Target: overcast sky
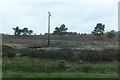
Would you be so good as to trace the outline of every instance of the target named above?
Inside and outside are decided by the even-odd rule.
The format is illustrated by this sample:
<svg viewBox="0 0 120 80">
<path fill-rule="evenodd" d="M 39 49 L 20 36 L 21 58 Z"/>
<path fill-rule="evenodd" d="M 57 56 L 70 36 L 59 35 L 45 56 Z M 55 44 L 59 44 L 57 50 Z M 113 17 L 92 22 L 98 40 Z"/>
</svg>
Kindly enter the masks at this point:
<svg viewBox="0 0 120 80">
<path fill-rule="evenodd" d="M 113 30 L 118 30 L 118 1 L 120 0 L 0 0 L 0 33 L 4 33 L 13 34 L 14 32 L 12 28 L 18 26 L 22 29 L 22 28 L 26 27 L 33 30 L 34 32 L 34 33 L 38 34 L 42 33 L 43 34 L 47 32 L 48 20 L 48 11 L 50 11 L 52 15 L 51 18 L 51 34 L 54 30 L 54 28 L 63 24 L 65 24 L 68 29 L 68 31 L 71 31 L 81 33 L 85 33 L 83 32 L 89 33 L 93 30 L 97 23 L 101 23 L 105 24 L 105 30 L 108 31 L 115 29 Z"/>
</svg>

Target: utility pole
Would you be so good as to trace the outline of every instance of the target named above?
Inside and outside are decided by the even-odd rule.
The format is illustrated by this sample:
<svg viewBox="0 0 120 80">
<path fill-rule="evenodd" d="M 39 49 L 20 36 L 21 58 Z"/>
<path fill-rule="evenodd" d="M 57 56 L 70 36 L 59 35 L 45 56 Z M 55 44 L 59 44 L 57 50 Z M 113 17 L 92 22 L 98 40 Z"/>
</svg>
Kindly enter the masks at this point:
<svg viewBox="0 0 120 80">
<path fill-rule="evenodd" d="M 52 13 L 48 12 L 48 47 L 50 44 L 50 18 L 51 14 Z"/>
</svg>

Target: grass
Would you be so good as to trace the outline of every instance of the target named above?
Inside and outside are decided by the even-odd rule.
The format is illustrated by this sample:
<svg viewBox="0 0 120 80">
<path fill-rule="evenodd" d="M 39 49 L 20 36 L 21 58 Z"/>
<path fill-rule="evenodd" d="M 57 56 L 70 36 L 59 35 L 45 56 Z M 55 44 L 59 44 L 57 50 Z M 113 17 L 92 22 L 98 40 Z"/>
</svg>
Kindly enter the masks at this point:
<svg viewBox="0 0 120 80">
<path fill-rule="evenodd" d="M 33 59 L 28 57 L 24 57 L 20 58 L 21 57 L 17 57 L 11 61 L 10 59 L 6 58 L 3 59 L 3 63 L 2 67 L 3 65 L 3 70 L 11 70 L 16 71 L 17 69 L 17 71 L 32 72 L 38 72 L 53 71 L 59 71 L 60 68 L 59 67 L 57 62 L 56 61 L 46 60 L 48 59 L 42 60 L 44 59 L 40 60 L 42 59 Z M 60 71 L 62 71 L 61 69 Z"/>
<path fill-rule="evenodd" d="M 69 72 L 55 73 L 28 73 L 14 72 L 8 71 L 3 73 L 3 78 L 118 78 L 118 75 L 114 74 L 107 74 L 93 73 L 81 73 L 77 72 L 73 73 L 74 72 Z"/>
<path fill-rule="evenodd" d="M 118 73 L 117 75 L 118 69 L 118 62 L 112 62 L 114 61 L 108 62 L 96 63 L 82 62 L 84 63 L 77 62 L 65 61 L 65 66 L 69 65 L 69 66 L 74 68 L 78 70 L 76 71 L 67 71 L 62 67 L 61 67 L 59 62 L 58 60 L 42 59 L 38 58 L 20 57 L 16 57 L 13 59 L 12 60 L 6 57 L 4 57 L 3 60 L 2 68 L 3 72 L 3 78 L 118 78 Z M 51 46 L 61 48 L 83 48 L 83 47 L 87 49 L 88 48 L 103 48 L 113 48 L 111 49 L 117 48 L 118 43 L 117 40 L 117 38 L 110 40 L 112 39 L 105 38 L 105 39 L 100 41 L 95 39 L 93 38 L 95 37 L 87 36 L 63 36 L 63 38 L 61 38 L 58 36 L 51 36 Z M 20 36 L 22 37 L 8 36 L 3 36 L 3 44 L 6 44 L 11 46 L 13 47 L 17 46 L 15 47 L 19 49 L 26 47 L 37 46 L 35 45 L 42 47 L 40 46 L 45 47 L 43 46 L 47 45 L 46 40 L 47 40 L 47 36 L 32 36 L 28 37 Z M 117 43 L 117 44 L 113 43 L 113 41 Z M 6 49 L 5 50 L 6 52 Z"/>
<path fill-rule="evenodd" d="M 62 67 L 58 65 L 60 64 L 58 60 L 54 61 L 56 60 L 42 59 L 37 58 L 21 57 L 15 57 L 11 62 L 11 59 L 7 58 L 3 58 L 3 62 L 2 67 L 3 65 L 3 70 L 13 70 L 26 71 L 30 71 L 31 69 L 32 73 L 34 71 L 42 72 L 46 70 L 51 70 L 53 72 L 63 71 L 65 69 L 60 68 Z M 65 61 L 66 65 L 68 65 L 78 69 L 79 71 L 86 72 L 105 72 L 105 70 L 107 74 L 107 72 L 109 73 L 116 72 L 118 69 L 118 62 L 108 62 L 104 63 L 106 62 L 102 63 L 83 63 L 75 62 Z"/>
<path fill-rule="evenodd" d="M 70 65 L 77 67 L 75 68 L 80 68 L 81 71 L 86 72 L 94 72 L 107 73 L 112 73 L 118 70 L 118 62 L 110 62 L 96 63 L 88 63 L 78 64 L 77 62 Z"/>
<path fill-rule="evenodd" d="M 118 77 L 117 73 L 118 69 L 118 62 L 114 61 L 116 62 L 111 62 L 95 63 L 90 63 L 86 62 L 82 63 L 76 62 L 65 61 L 65 66 L 69 65 L 69 66 L 74 68 L 77 69 L 74 73 L 74 71 L 68 71 L 62 67 L 61 68 L 60 64 L 58 60 L 54 61 L 56 60 L 42 59 L 37 58 L 21 57 L 16 57 L 13 59 L 12 60 L 6 57 L 4 57 L 3 60 L 3 65 L 2 63 L 3 71 L 3 78 L 13 78 L 11 77 L 16 78 L 45 78 L 43 77 L 48 78 L 110 78 L 108 77 L 112 78 L 116 78 Z"/>
</svg>

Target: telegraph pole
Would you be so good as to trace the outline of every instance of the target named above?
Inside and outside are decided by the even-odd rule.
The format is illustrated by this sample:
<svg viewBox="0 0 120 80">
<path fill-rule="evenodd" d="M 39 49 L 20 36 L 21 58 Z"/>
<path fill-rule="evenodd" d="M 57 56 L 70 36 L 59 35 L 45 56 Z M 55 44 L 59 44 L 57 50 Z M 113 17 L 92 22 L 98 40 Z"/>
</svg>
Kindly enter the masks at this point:
<svg viewBox="0 0 120 80">
<path fill-rule="evenodd" d="M 50 18 L 51 14 L 52 13 L 48 12 L 48 47 L 50 44 Z"/>
</svg>

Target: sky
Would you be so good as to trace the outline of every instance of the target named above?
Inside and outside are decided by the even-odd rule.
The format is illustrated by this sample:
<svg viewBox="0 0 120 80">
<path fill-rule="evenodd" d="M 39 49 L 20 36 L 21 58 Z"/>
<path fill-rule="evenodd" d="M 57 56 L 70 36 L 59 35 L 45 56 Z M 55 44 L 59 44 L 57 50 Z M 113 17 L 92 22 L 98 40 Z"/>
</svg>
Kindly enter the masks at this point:
<svg viewBox="0 0 120 80">
<path fill-rule="evenodd" d="M 0 33 L 10 34 L 14 34 L 14 32 L 12 28 L 17 26 L 21 28 L 27 27 L 29 29 L 34 31 L 34 33 L 38 34 L 42 33 L 41 34 L 47 33 L 48 21 L 48 11 L 50 11 L 52 16 L 51 17 L 51 21 L 50 32 L 52 33 L 54 31 L 55 27 L 60 27 L 60 25 L 65 24 L 65 25 L 68 29 L 69 32 L 87 33 L 91 33 L 98 22 L 99 23 L 105 24 L 105 31 L 116 30 L 117 32 L 118 28 L 118 4 L 119 0 L 0 0 Z"/>
</svg>

